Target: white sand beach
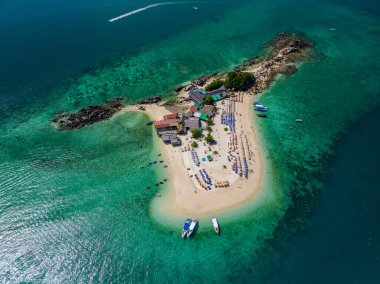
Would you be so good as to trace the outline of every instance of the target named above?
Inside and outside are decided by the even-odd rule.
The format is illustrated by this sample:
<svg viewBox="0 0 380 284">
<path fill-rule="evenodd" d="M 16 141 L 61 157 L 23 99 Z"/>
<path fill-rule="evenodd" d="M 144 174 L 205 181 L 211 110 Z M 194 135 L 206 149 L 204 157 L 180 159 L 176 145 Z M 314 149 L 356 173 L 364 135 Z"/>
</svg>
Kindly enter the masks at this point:
<svg viewBox="0 0 380 284">
<path fill-rule="evenodd" d="M 253 97 L 246 93 L 242 93 L 239 97 L 217 102 L 218 112 L 215 117 L 212 135 L 214 136 L 217 142 L 211 151 L 218 151 L 216 155 L 211 152 L 214 161 L 204 161 L 198 168 L 192 161 L 190 151 L 184 151 L 185 146 L 189 150 L 192 139 L 190 133 L 185 136 L 181 136 L 182 146 L 176 147 L 164 144 L 158 137 L 159 146 L 165 162 L 168 166 L 169 182 L 169 190 L 159 195 L 155 201 L 161 209 L 166 211 L 166 215 L 174 214 L 182 216 L 189 215 L 196 217 L 200 217 L 227 210 L 246 202 L 255 197 L 263 180 L 263 165 L 258 142 L 252 120 L 252 103 Z M 227 159 L 229 148 L 228 144 L 232 133 L 224 130 L 226 126 L 220 123 L 220 112 L 226 109 L 228 102 L 234 100 L 242 100 L 234 102 L 236 117 L 236 149 L 231 154 L 242 155 L 242 140 L 247 158 L 249 171 L 248 177 L 241 177 L 231 170 L 231 163 Z M 210 190 L 206 190 L 200 186 L 194 176 L 201 168 L 205 169 L 215 181 L 228 181 L 230 186 L 214 188 Z M 127 111 L 139 111 L 145 113 L 153 120 L 160 120 L 163 116 L 172 113 L 163 106 L 153 104 L 144 106 L 144 111 L 135 106 L 126 108 Z M 200 142 L 196 149 L 200 158 L 209 154 L 208 144 Z"/>
</svg>

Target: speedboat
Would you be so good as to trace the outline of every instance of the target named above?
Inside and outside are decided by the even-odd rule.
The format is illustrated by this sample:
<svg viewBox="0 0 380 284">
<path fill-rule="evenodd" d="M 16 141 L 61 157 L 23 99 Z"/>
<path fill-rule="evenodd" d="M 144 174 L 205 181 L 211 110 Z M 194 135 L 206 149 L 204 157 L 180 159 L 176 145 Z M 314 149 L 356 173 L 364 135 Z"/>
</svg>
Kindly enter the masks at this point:
<svg viewBox="0 0 380 284">
<path fill-rule="evenodd" d="M 268 109 L 268 107 L 266 107 L 260 104 L 255 104 L 253 105 L 254 109 L 254 110 L 259 111 L 267 111 Z"/>
<path fill-rule="evenodd" d="M 304 121 L 300 118 L 297 118 L 295 121 L 299 123 L 302 123 Z"/>
<path fill-rule="evenodd" d="M 183 227 L 181 235 L 182 238 L 186 237 L 187 234 L 189 230 L 190 226 L 192 222 L 192 219 L 186 219 L 184 224 Z"/>
<path fill-rule="evenodd" d="M 212 225 L 213 223 L 214 230 L 216 233 L 217 234 L 221 233 L 220 232 L 220 230 L 218 222 L 216 218 L 213 218 L 212 221 Z"/>
<path fill-rule="evenodd" d="M 198 7 L 197 6 L 193 6 L 193 9 L 197 11 L 198 11 Z"/>
<path fill-rule="evenodd" d="M 188 238 L 191 237 L 194 231 L 195 230 L 198 223 L 198 221 L 196 220 L 192 220 L 191 224 L 190 225 L 189 229 L 187 233 L 187 236 Z"/>
</svg>

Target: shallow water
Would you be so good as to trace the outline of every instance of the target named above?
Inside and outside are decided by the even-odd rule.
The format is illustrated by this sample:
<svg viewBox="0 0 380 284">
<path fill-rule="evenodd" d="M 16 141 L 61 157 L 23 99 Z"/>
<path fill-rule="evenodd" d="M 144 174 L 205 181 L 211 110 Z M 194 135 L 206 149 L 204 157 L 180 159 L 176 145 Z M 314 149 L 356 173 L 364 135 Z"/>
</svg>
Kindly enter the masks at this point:
<svg viewBox="0 0 380 284">
<path fill-rule="evenodd" d="M 0 40 L 7 43 L 0 47 L 1 72 L 0 83 L 1 120 L 0 153 L 0 279 L 4 282 L 32 281 L 37 282 L 191 282 L 242 282 L 259 279 L 273 271 L 272 263 L 279 257 L 281 264 L 281 252 L 292 248 L 291 236 L 303 227 L 321 196 L 323 183 L 329 171 L 330 156 L 342 131 L 365 112 L 379 104 L 380 21 L 373 3 L 339 2 L 270 1 L 212 2 L 202 5 L 201 11 L 194 16 L 192 4 L 155 8 L 109 25 L 108 18 L 151 4 L 144 1 L 125 4 L 121 1 L 41 1 L 33 5 L 26 1 L 1 2 Z M 73 132 L 57 132 L 48 122 L 55 112 L 63 109 L 72 110 L 121 95 L 132 101 L 152 95 L 169 93 L 174 86 L 199 74 L 226 69 L 261 51 L 260 46 L 282 30 L 299 32 L 315 42 L 317 60 L 303 64 L 294 76 L 280 79 L 260 100 L 270 107 L 269 118 L 258 123 L 265 145 L 264 154 L 271 164 L 269 185 L 274 197 L 235 222 L 224 224 L 221 218 L 223 234 L 217 238 L 208 224 L 202 224 L 195 238 L 184 242 L 179 239 L 179 230 L 160 225 L 150 215 L 149 206 L 158 189 L 147 190 L 146 186 L 166 177 L 159 165 L 147 166 L 149 160 L 158 158 L 152 131 L 145 126 L 146 117 L 136 114 L 121 114 L 109 120 Z M 296 117 L 302 117 L 305 123 L 295 124 Z M 330 31 L 332 25 L 337 31 Z"/>
</svg>

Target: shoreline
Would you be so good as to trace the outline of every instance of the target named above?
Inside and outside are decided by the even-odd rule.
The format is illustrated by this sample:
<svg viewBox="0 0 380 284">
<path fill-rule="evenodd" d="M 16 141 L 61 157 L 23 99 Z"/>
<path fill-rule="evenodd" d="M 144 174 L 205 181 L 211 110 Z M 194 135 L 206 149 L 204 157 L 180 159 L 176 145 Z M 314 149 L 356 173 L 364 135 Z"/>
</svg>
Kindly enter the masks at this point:
<svg viewBox="0 0 380 284">
<path fill-rule="evenodd" d="M 196 78 L 190 84 L 174 87 L 177 94 L 172 100 L 162 101 L 160 96 L 153 96 L 134 105 L 127 106 L 120 109 L 118 104 L 106 110 L 108 112 L 118 111 L 123 112 L 141 112 L 148 116 L 162 140 L 155 136 L 157 147 L 162 156 L 168 177 L 168 182 L 153 199 L 150 205 L 151 216 L 155 219 L 177 220 L 190 217 L 199 219 L 219 216 L 232 211 L 240 211 L 244 204 L 257 204 L 258 196 L 265 196 L 262 189 L 268 168 L 263 158 L 263 147 L 258 132 L 258 119 L 265 119 L 266 115 L 254 116 L 253 104 L 254 98 L 266 91 L 280 75 L 288 76 L 297 72 L 297 64 L 313 57 L 310 51 L 311 43 L 294 34 L 281 33 L 267 45 L 267 54 L 261 58 L 255 57 L 248 59 L 233 69 L 233 73 L 215 73 Z M 72 120 L 77 123 L 78 118 L 83 119 L 84 112 L 85 124 L 78 124 L 82 127 L 97 121 L 99 114 L 99 106 L 91 106 L 76 113 L 66 114 L 62 118 L 58 115 L 58 121 L 71 131 Z M 230 85 L 216 87 L 208 92 L 202 88 L 216 82 L 225 82 L 230 74 L 234 75 L 241 72 L 253 78 L 250 84 L 236 89 Z M 184 119 L 195 118 L 198 122 L 197 126 L 185 125 Z M 200 131 L 201 135 L 194 138 L 193 129 Z M 258 103 L 259 111 L 268 110 Z M 212 102 L 205 103 L 206 94 Z M 206 137 L 201 129 L 209 131 Z M 206 140 L 209 135 L 212 140 Z"/>
<path fill-rule="evenodd" d="M 166 170 L 168 174 L 168 183 L 152 201 L 150 206 L 151 214 L 155 219 L 178 219 L 182 220 L 185 216 L 189 216 L 200 219 L 232 211 L 234 211 L 242 205 L 250 201 L 260 193 L 260 189 L 264 179 L 264 174 L 266 169 L 260 149 L 260 143 L 255 133 L 257 130 L 255 124 L 252 120 L 253 116 L 252 104 L 254 96 L 243 96 L 244 100 L 236 107 L 242 113 L 239 118 L 241 122 L 241 126 L 248 139 L 254 153 L 255 160 L 251 162 L 255 170 L 254 173 L 249 175 L 248 179 L 239 179 L 229 187 L 210 191 L 196 190 L 196 186 L 190 178 L 183 160 L 180 147 L 173 148 L 165 144 L 157 136 L 155 139 L 163 159 L 168 166 Z M 139 112 L 144 113 L 153 120 L 160 119 L 158 117 L 172 113 L 163 106 L 153 105 L 147 105 L 143 111 L 135 107 L 126 107 L 122 111 Z"/>
</svg>

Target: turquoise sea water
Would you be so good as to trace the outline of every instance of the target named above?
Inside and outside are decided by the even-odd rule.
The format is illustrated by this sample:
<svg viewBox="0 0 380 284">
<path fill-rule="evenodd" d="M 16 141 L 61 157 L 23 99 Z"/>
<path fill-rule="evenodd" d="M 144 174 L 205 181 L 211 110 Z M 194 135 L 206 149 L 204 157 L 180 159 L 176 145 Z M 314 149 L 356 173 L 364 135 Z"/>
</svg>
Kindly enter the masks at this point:
<svg viewBox="0 0 380 284">
<path fill-rule="evenodd" d="M 288 257 L 294 261 L 294 274 L 303 260 L 293 256 L 303 248 L 294 244 L 309 217 L 318 214 L 319 199 L 330 198 L 324 185 L 335 148 L 343 131 L 362 115 L 379 105 L 380 33 L 379 4 L 368 1 L 273 1 L 197 2 L 200 12 L 194 13 L 191 3 L 158 7 L 111 24 L 108 19 L 150 4 L 146 1 L 24 1 L 0 1 L 0 119 L 0 281 L 13 283 L 25 281 L 54 283 L 91 282 L 228 282 L 267 281 L 271 283 L 301 283 L 297 278 L 291 279 L 281 271 Z M 184 243 L 178 238 L 179 229 L 159 224 L 149 212 L 149 206 L 157 191 L 145 188 L 166 177 L 160 166 L 146 166 L 149 160 L 158 157 L 151 129 L 145 126 L 146 116 L 125 113 L 107 121 L 73 132 L 56 132 L 48 122 L 55 111 L 72 110 L 116 96 L 125 96 L 131 101 L 157 94 L 168 94 L 173 86 L 203 73 L 227 69 L 260 52 L 260 46 L 282 30 L 300 33 L 315 42 L 316 60 L 303 64 L 294 76 L 282 78 L 260 99 L 270 107 L 270 118 L 259 122 L 265 156 L 270 162 L 270 186 L 275 198 L 236 221 L 223 226 L 223 234 L 218 239 L 205 224 L 193 240 Z M 359 273 L 372 273 L 374 279 L 378 280 L 378 259 L 374 258 L 370 264 L 363 262 L 355 279 L 361 279 Z M 331 258 L 329 266 L 332 270 L 340 268 L 341 259 Z M 372 179 L 367 190 L 378 188 L 378 181 Z M 318 224 L 320 235 L 331 225 Z M 303 117 L 304 124 L 294 124 L 295 117 Z M 373 243 L 379 245 L 379 235 L 373 232 Z M 304 269 L 305 279 L 316 271 Z M 362 162 L 357 168 L 366 171 L 369 166 Z M 336 282 L 349 283 L 345 278 L 337 278 Z M 360 236 L 352 234 L 353 245 Z M 363 139 L 370 139 L 371 132 L 366 132 Z M 360 250 L 355 250 L 358 259 L 362 257 Z M 274 271 L 279 271 L 279 277 L 272 277 Z M 343 220 L 333 219 L 337 226 Z"/>
</svg>

